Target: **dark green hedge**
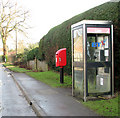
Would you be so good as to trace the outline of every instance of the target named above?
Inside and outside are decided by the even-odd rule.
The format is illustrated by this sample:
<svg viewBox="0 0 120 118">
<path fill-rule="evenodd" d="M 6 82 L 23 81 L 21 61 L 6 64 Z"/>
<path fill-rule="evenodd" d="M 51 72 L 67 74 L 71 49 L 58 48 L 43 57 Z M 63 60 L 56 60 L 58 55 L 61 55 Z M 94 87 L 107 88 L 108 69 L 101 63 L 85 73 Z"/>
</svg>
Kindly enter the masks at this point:
<svg viewBox="0 0 120 118">
<path fill-rule="evenodd" d="M 27 61 L 32 60 L 34 60 L 36 58 L 39 60 L 40 59 L 39 56 L 40 55 L 39 48 L 37 47 L 33 49 L 28 52 L 27 57 Z"/>
<path fill-rule="evenodd" d="M 115 67 L 117 72 L 119 72 L 119 67 L 118 69 L 117 64 L 120 64 L 119 59 L 120 61 L 120 45 L 119 34 L 118 21 L 120 21 L 119 17 L 118 19 L 119 8 L 120 4 L 117 2 L 108 2 L 106 3 L 91 9 L 70 19 L 57 26 L 53 28 L 40 40 L 39 47 L 40 54 L 39 59 L 42 60 L 46 60 L 49 65 L 50 68 L 57 70 L 60 69 L 55 67 L 55 53 L 58 49 L 63 48 L 67 48 L 67 65 L 64 70 L 65 70 L 65 72 L 71 75 L 71 25 L 75 23 L 85 19 L 88 20 L 109 20 L 113 21 L 114 27 L 114 39 L 115 49 L 114 47 L 115 53 Z"/>
</svg>

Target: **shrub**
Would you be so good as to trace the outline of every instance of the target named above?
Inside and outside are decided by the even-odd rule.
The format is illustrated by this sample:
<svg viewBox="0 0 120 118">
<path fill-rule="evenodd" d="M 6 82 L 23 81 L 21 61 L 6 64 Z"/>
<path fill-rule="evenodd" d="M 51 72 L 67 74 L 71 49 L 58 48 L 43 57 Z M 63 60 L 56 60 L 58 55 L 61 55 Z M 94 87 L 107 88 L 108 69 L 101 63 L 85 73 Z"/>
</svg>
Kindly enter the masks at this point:
<svg viewBox="0 0 120 118">
<path fill-rule="evenodd" d="M 27 61 L 32 60 L 36 59 L 34 58 L 36 57 L 39 61 L 39 56 L 40 52 L 39 54 L 39 48 L 37 47 L 33 49 L 28 52 L 27 57 Z"/>
</svg>

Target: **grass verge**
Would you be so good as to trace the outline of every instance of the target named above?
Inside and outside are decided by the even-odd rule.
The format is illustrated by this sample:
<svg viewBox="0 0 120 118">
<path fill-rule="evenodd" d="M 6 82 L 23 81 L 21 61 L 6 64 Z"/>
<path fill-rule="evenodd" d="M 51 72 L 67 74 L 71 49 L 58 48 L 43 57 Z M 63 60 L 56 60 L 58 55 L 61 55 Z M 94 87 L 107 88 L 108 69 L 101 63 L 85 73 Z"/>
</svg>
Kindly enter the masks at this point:
<svg viewBox="0 0 120 118">
<path fill-rule="evenodd" d="M 31 71 L 26 69 L 22 68 L 21 68 L 17 66 L 15 66 L 11 64 L 7 63 L 4 63 L 6 64 L 2 64 L 7 68 L 9 68 L 9 70 L 16 72 L 23 73 Z"/>
<path fill-rule="evenodd" d="M 26 74 L 32 77 L 45 83 L 53 87 L 71 87 L 72 83 L 72 78 L 69 76 L 64 76 L 64 84 L 60 84 L 60 74 L 52 71 L 48 71 L 46 72 L 27 72 Z"/>
<path fill-rule="evenodd" d="M 23 68 L 19 68 L 18 66 L 13 66 L 12 64 L 6 63 L 7 64 L 2 64 L 7 68 L 8 68 L 12 71 L 16 72 L 25 73 L 30 76 L 36 79 L 36 80 L 40 80 L 40 81 L 53 87 L 71 87 L 72 85 L 72 78 L 69 76 L 64 76 L 64 82 L 62 85 L 60 82 L 60 74 L 52 71 L 42 72 L 30 72 L 30 70 L 27 70 Z"/>
<path fill-rule="evenodd" d="M 15 67 L 15 66 L 9 63 L 4 63 L 6 64 L 3 64 L 6 68 Z"/>
<path fill-rule="evenodd" d="M 5 66 L 11 70 L 15 72 L 26 72 L 26 74 L 36 79 L 37 80 L 39 80 L 53 87 L 71 87 L 72 83 L 72 78 L 69 76 L 64 76 L 64 84 L 60 84 L 60 77 L 59 73 L 53 72 L 54 71 L 40 72 L 27 72 L 30 71 L 23 68 L 16 67 L 10 64 L 4 64 L 4 66 Z M 105 116 L 111 117 L 113 118 L 113 116 L 118 116 L 118 98 L 120 98 L 120 97 L 116 96 L 118 97 L 112 99 L 106 100 L 96 100 L 92 101 L 82 102 L 82 104 L 89 108 L 93 110 L 100 115 Z"/>
<path fill-rule="evenodd" d="M 20 68 L 16 66 L 14 67 L 13 67 L 8 68 L 12 71 L 22 73 L 29 72 L 31 70 L 27 70 L 23 68 Z"/>
<path fill-rule="evenodd" d="M 116 96 L 118 97 L 107 100 L 96 100 L 92 101 L 82 102 L 82 104 L 83 104 L 87 107 L 93 110 L 100 115 L 104 116 L 108 116 L 109 118 L 112 117 L 113 118 L 113 116 L 118 116 L 118 111 L 119 113 L 118 108 L 118 98 L 120 97 Z"/>
</svg>

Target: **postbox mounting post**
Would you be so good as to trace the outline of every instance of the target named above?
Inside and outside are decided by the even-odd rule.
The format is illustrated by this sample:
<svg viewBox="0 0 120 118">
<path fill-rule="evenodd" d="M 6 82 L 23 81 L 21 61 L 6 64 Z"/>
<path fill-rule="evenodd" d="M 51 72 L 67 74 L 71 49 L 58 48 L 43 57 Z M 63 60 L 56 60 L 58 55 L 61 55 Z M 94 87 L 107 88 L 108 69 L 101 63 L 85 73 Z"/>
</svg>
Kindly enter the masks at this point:
<svg viewBox="0 0 120 118">
<path fill-rule="evenodd" d="M 60 67 L 60 83 L 63 84 L 64 82 L 64 68 L 62 67 Z"/>
</svg>

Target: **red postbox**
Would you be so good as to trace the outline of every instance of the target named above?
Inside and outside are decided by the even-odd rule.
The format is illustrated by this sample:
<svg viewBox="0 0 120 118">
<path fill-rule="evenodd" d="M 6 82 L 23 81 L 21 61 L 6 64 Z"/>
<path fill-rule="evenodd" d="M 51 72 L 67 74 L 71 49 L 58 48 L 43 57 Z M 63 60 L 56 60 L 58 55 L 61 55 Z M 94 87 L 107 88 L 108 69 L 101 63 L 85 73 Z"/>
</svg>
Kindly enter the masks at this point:
<svg viewBox="0 0 120 118">
<path fill-rule="evenodd" d="M 66 48 L 65 48 L 58 50 L 56 53 L 56 67 L 58 67 L 63 68 L 61 67 L 66 66 L 67 61 L 66 63 Z"/>
<path fill-rule="evenodd" d="M 56 52 L 56 57 L 55 55 L 56 61 L 56 67 L 60 67 L 60 83 L 62 83 L 63 85 L 64 81 L 64 74 L 63 67 L 66 66 L 67 63 L 66 58 L 66 48 L 63 48 L 61 49 Z"/>
</svg>

